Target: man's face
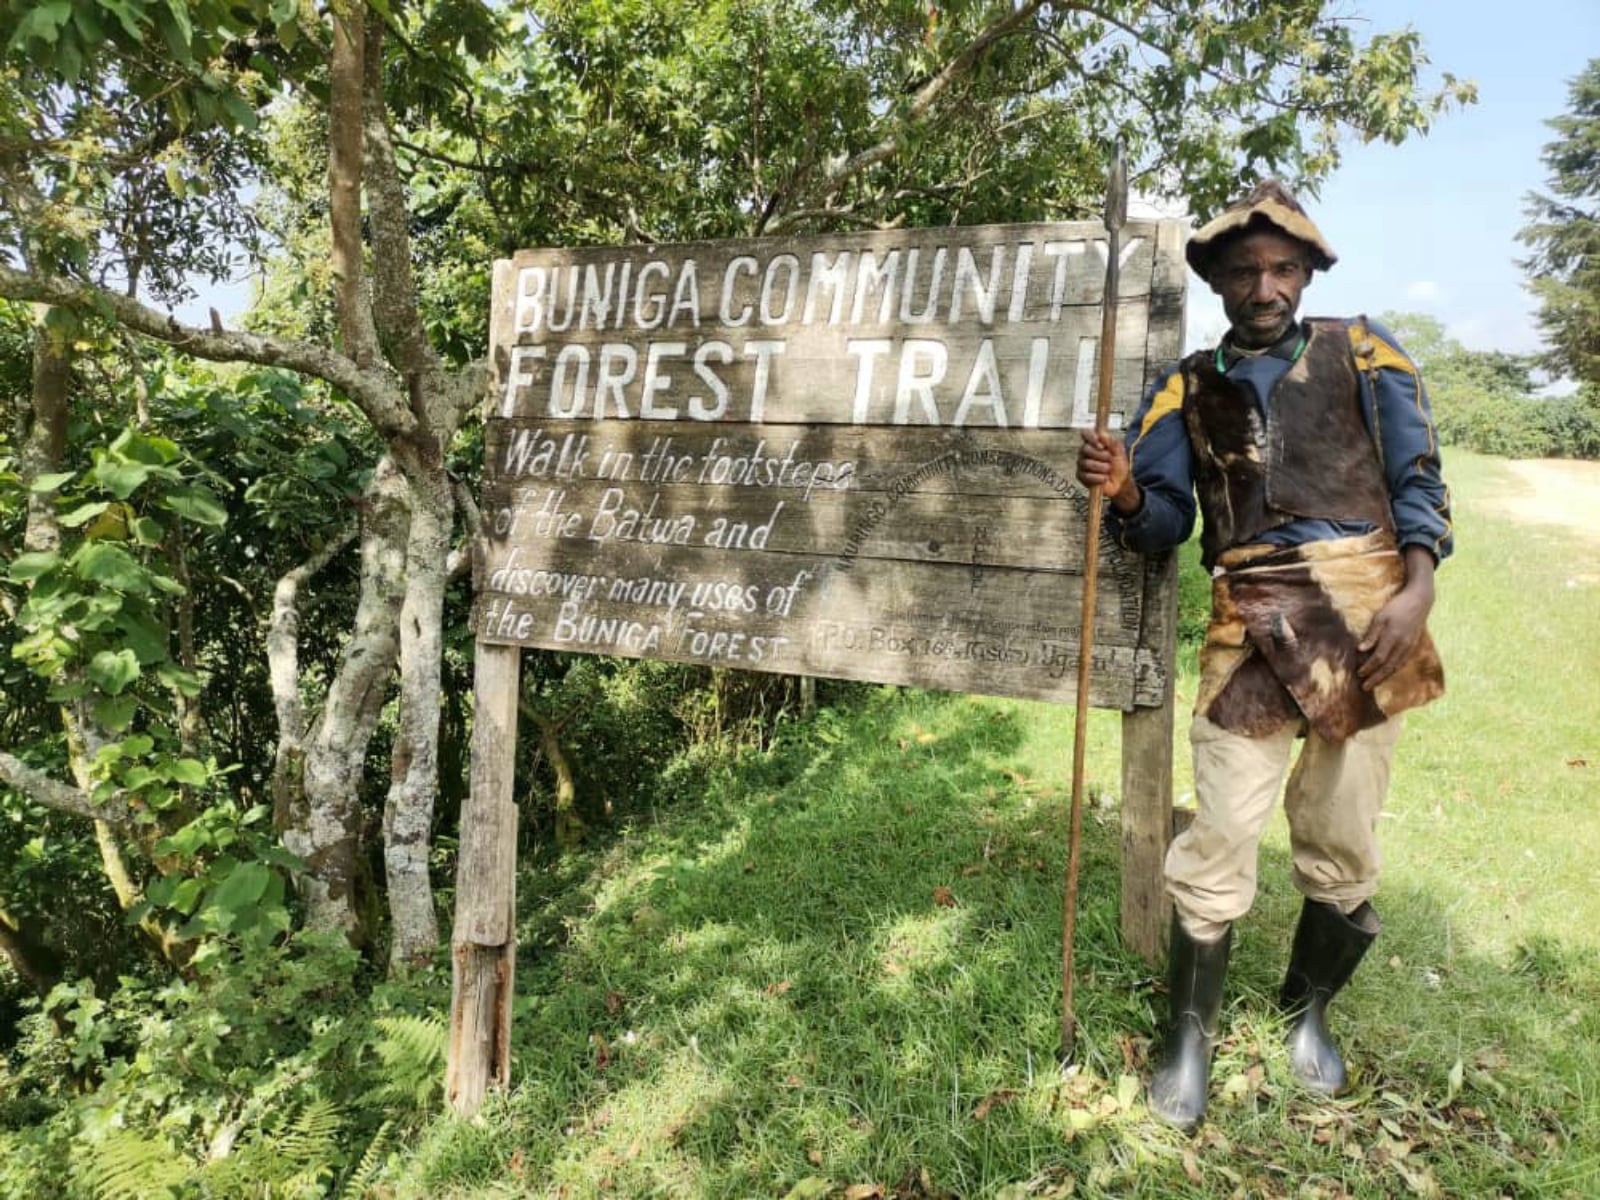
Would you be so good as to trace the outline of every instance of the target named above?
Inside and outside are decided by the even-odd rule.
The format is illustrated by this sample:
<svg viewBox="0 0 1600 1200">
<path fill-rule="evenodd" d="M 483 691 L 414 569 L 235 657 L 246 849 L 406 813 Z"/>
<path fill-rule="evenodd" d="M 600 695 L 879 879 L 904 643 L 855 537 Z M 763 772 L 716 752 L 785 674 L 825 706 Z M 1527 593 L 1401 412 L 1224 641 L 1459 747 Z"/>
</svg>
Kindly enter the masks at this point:
<svg viewBox="0 0 1600 1200">
<path fill-rule="evenodd" d="M 1211 270 L 1209 280 L 1212 290 L 1221 298 L 1231 325 L 1235 343 L 1245 349 L 1261 349 L 1275 344 L 1289 329 L 1311 274 L 1306 247 L 1299 240 L 1276 231 L 1259 230 L 1232 241 L 1221 250 Z"/>
</svg>

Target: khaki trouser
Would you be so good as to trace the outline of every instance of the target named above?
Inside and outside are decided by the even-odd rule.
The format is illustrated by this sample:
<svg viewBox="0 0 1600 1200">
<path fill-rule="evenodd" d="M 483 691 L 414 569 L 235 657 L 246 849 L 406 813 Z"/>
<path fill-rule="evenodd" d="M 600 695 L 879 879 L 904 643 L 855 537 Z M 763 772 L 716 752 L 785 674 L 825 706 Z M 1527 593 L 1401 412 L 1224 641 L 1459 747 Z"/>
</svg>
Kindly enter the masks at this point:
<svg viewBox="0 0 1600 1200">
<path fill-rule="evenodd" d="M 1288 769 L 1297 731 L 1294 725 L 1259 739 L 1232 733 L 1197 715 L 1190 729 L 1198 812 L 1193 824 L 1171 844 L 1165 862 L 1166 885 L 1186 930 L 1199 941 L 1211 941 L 1251 907 L 1256 889 L 1258 846 Z M 1293 856 L 1293 883 L 1305 897 L 1352 911 L 1375 893 L 1381 861 L 1376 828 L 1388 785 L 1392 754 L 1405 718 L 1398 716 L 1337 744 L 1309 732 L 1288 781 L 1285 799 Z"/>
</svg>

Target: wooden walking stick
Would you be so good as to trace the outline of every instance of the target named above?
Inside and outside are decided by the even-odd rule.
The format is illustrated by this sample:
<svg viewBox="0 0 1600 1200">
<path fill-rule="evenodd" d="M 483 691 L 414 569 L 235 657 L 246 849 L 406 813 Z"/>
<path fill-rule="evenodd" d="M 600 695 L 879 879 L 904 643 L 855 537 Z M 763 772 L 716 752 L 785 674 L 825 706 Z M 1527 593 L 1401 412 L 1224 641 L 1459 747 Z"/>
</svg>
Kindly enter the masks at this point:
<svg viewBox="0 0 1600 1200">
<path fill-rule="evenodd" d="M 1062 984 L 1063 998 L 1059 1060 L 1064 1067 L 1073 1061 L 1075 1047 L 1074 954 L 1086 742 L 1103 496 L 1103 488 L 1097 485 L 1089 489 L 1073 751 L 1068 862 L 1066 876 L 1062 949 Z M 1127 178 L 1124 149 L 1120 139 L 1115 146 L 1108 184 L 1104 218 L 1108 239 L 1100 341 L 1095 431 L 1103 436 L 1108 428 L 1115 353 L 1121 227 L 1127 218 Z"/>
</svg>

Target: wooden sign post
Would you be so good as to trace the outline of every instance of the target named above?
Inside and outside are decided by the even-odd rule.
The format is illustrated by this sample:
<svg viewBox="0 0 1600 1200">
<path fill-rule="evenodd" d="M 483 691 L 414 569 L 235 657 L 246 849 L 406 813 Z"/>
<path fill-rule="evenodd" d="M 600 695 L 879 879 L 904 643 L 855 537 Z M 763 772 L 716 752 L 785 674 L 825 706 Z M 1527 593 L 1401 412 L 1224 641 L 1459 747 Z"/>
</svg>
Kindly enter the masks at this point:
<svg viewBox="0 0 1600 1200">
<path fill-rule="evenodd" d="M 1072 475 L 1080 428 L 1092 426 L 1108 240 L 1097 222 L 898 231 L 729 242 L 523 252 L 495 266 L 483 507 L 487 537 L 476 569 L 477 685 L 471 797 L 462 812 L 449 1099 L 457 1111 L 474 1111 L 487 1087 L 508 1081 L 515 825 L 512 776 L 520 647 L 537 647 L 1072 702 L 1076 680 L 1087 497 Z M 1159 866 L 1170 826 L 1174 580 L 1171 556 L 1147 560 L 1103 541 L 1093 639 L 1091 703 L 1123 710 L 1123 933 L 1133 947 L 1154 957 L 1165 925 Z M 1180 223 L 1130 221 L 1121 236 L 1112 427 L 1127 420 L 1154 374 L 1181 354 L 1184 275 Z"/>
</svg>

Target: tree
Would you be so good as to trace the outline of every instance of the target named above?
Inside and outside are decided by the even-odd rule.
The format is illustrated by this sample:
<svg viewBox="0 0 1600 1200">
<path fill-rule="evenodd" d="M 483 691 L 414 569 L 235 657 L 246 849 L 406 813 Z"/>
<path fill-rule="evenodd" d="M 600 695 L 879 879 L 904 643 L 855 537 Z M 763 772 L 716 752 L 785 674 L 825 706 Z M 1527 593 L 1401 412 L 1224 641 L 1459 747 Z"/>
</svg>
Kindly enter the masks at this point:
<svg viewBox="0 0 1600 1200">
<path fill-rule="evenodd" d="M 1543 148 L 1542 160 L 1551 173 L 1548 181 L 1551 194 L 1529 193 L 1526 210 L 1532 221 L 1518 235 L 1534 252 L 1522 265 L 1539 305 L 1538 321 L 1550 346 L 1541 361 L 1550 371 L 1600 387 L 1600 58 L 1594 58 L 1570 84 L 1570 112 L 1546 122 L 1559 136 Z"/>
</svg>

